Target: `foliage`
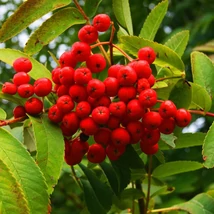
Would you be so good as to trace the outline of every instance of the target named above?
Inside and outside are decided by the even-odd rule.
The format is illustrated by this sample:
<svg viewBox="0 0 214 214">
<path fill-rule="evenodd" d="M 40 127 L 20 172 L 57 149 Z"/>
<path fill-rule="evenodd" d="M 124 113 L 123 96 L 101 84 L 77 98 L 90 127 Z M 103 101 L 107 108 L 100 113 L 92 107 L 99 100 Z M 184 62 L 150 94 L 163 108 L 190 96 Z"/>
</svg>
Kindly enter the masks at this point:
<svg viewBox="0 0 214 214">
<path fill-rule="evenodd" d="M 159 143 L 160 151 L 154 156 L 147 156 L 141 152 L 137 145 L 129 146 L 124 154 L 116 161 L 106 161 L 98 165 L 88 163 L 86 159 L 80 164 L 70 168 L 64 162 L 64 140 L 60 128 L 49 121 L 46 113 L 40 116 L 28 116 L 27 120 L 11 124 L 12 119 L 1 103 L 0 114 L 0 124 L 5 127 L 0 129 L 0 213 L 50 213 L 50 206 L 52 206 L 52 213 L 69 213 L 69 208 L 74 213 L 89 213 L 93 214 L 118 213 L 146 213 L 147 209 L 157 212 L 185 211 L 189 213 L 212 213 L 214 205 L 213 186 L 212 169 L 214 165 L 213 124 L 206 133 L 183 134 L 179 128 L 170 136 L 163 135 Z M 183 30 L 176 31 L 162 42 L 157 39 L 162 29 L 161 23 L 167 22 L 163 19 L 172 6 L 167 0 L 160 2 L 149 12 L 145 15 L 144 20 L 136 21 L 137 14 L 133 14 L 134 1 L 122 0 L 112 0 L 113 10 L 108 13 L 114 17 L 114 23 L 118 33 L 112 42 L 135 58 L 140 47 L 151 46 L 157 54 L 157 58 L 154 63 L 153 72 L 156 77 L 157 82 L 154 87 L 158 93 L 158 98 L 173 100 L 177 106 L 187 108 L 191 113 L 204 116 L 214 116 L 210 111 L 213 105 L 213 77 L 214 65 L 211 59 L 201 51 L 213 52 L 212 42 L 199 46 L 190 54 L 191 68 L 191 76 L 185 66 L 189 35 L 189 30 Z M 77 30 L 87 21 L 76 0 L 72 3 L 68 0 L 42 1 L 28 0 L 21 4 L 15 12 L 5 21 L 0 30 L 0 43 L 5 44 L 11 44 L 9 42 L 36 20 L 51 11 L 51 16 L 37 29 L 29 37 L 24 49 L 20 51 L 19 47 L 0 49 L 0 60 L 10 66 L 17 57 L 27 56 L 33 62 L 33 69 L 29 75 L 34 79 L 44 77 L 51 78 L 51 68 L 49 59 L 45 65 L 39 61 L 38 56 L 47 51 L 48 47 L 53 39 L 57 39 L 71 30 L 76 31 L 69 40 L 70 45 L 77 40 Z M 90 18 L 99 12 L 99 8 L 108 11 L 102 1 L 85 0 L 83 9 Z M 24 99 L 15 96 L 11 97 L 0 92 L 0 99 L 11 103 L 24 104 Z M 123 55 L 114 50 L 116 64 L 126 61 Z M 60 194 L 68 197 L 72 204 L 64 204 L 61 208 Z M 49 108 L 54 99 L 48 97 L 44 100 Z M 189 186 L 183 178 L 194 175 Z M 190 3 L 184 0 L 179 7 L 188 7 Z M 210 178 L 201 185 L 203 174 Z M 191 38 L 197 34 L 190 36 L 190 45 L 197 45 Z M 179 198 L 179 191 L 188 196 Z M 108 55 L 111 50 L 105 47 L 104 52 Z M 57 60 L 56 49 L 51 55 Z M 208 12 L 204 19 L 212 20 Z M 103 36 L 103 40 L 109 36 L 109 31 Z M 1 81 L 9 79 L 7 74 Z M 3 68 L 2 77 L 7 71 Z M 175 200 L 168 201 L 168 196 Z M 201 21 L 200 28 L 205 27 Z M 193 185 L 199 183 L 198 187 Z M 207 25 L 212 25 L 211 21 Z M 100 79 L 104 78 L 100 74 Z"/>
</svg>

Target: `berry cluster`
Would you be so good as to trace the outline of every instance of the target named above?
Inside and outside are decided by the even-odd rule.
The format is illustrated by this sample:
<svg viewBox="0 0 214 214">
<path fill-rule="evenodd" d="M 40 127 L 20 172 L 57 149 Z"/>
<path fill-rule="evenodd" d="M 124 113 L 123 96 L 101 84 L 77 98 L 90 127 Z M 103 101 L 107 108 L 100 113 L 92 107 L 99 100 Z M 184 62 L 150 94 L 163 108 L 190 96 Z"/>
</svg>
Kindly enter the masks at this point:
<svg viewBox="0 0 214 214">
<path fill-rule="evenodd" d="M 92 25 L 86 25 L 81 28 L 78 33 L 79 40 L 73 44 L 71 50 L 63 53 L 59 59 L 60 66 L 52 70 L 52 80 L 55 85 L 53 91 L 51 81 L 45 78 L 36 80 L 33 86 L 29 84 L 30 79 L 27 72 L 29 72 L 32 66 L 28 60 L 20 58 L 14 62 L 14 68 L 17 73 L 14 76 L 13 83 L 5 83 L 2 90 L 5 93 L 14 94 L 17 92 L 22 97 L 29 98 L 23 108 L 28 114 L 38 114 L 42 112 L 43 104 L 41 100 L 36 97 L 31 97 L 34 94 L 39 97 L 43 97 L 52 92 L 56 94 L 57 98 L 55 104 L 48 109 L 48 116 L 51 121 L 59 125 L 65 138 L 65 159 L 68 165 L 72 165 L 80 163 L 85 153 L 89 161 L 93 163 L 100 163 L 107 157 L 111 160 L 117 160 L 124 152 L 128 144 L 134 144 L 139 143 L 142 151 L 147 154 L 155 154 L 158 150 L 158 143 L 161 133 L 166 134 L 171 134 L 174 130 L 175 126 L 184 127 L 190 123 L 191 119 L 191 114 L 185 109 L 177 109 L 174 103 L 170 100 L 162 101 L 158 100 L 156 91 L 152 87 L 155 83 L 155 78 L 152 73 L 150 65 L 154 62 L 156 55 L 153 49 L 149 47 L 144 47 L 138 50 L 138 58 L 125 65 L 118 64 L 107 67 L 106 59 L 99 53 L 93 54 L 90 45 L 98 40 L 99 32 L 105 32 L 111 25 L 111 19 L 105 14 L 100 14 L 94 17 Z M 94 74 L 104 71 L 107 68 L 107 75 L 104 81 L 94 78 Z M 94 143 L 90 146 L 87 141 L 90 136 L 94 138 Z M 14 117 L 23 116 L 16 112 Z"/>
</svg>

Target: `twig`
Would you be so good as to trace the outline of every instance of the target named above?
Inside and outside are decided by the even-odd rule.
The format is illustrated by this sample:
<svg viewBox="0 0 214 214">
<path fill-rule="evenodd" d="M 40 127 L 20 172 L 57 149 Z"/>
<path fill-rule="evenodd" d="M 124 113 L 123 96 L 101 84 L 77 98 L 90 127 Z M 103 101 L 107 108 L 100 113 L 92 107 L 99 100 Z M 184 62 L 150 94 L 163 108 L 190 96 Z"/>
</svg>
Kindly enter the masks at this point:
<svg viewBox="0 0 214 214">
<path fill-rule="evenodd" d="M 148 171 L 148 187 L 146 201 L 145 209 L 145 213 L 147 213 L 149 205 L 150 197 L 151 182 L 151 178 L 152 164 L 152 155 L 148 155 L 148 160 L 149 158 L 148 162 L 149 160 Z"/>
<path fill-rule="evenodd" d="M 138 198 L 138 202 L 139 212 L 140 214 L 144 214 L 145 206 L 144 198 L 140 198 L 139 200 Z M 142 184 L 141 180 L 136 180 L 135 184 L 136 188 L 137 189 L 141 191 L 142 191 L 142 185 L 140 184 Z"/>
<path fill-rule="evenodd" d="M 73 166 L 71 166 L 71 170 L 74 178 L 80 187 L 82 190 L 83 188 L 80 182 L 78 177 L 77 176 Z"/>
</svg>

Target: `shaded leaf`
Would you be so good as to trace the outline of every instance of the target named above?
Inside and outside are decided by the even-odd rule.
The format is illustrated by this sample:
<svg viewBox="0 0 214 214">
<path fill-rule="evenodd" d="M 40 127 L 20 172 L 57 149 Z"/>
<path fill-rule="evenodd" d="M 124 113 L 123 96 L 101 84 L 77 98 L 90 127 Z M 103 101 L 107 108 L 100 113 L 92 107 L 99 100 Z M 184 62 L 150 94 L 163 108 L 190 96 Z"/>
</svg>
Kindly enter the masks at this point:
<svg viewBox="0 0 214 214">
<path fill-rule="evenodd" d="M 204 166 L 207 168 L 213 168 L 214 166 L 214 146 L 213 142 L 214 138 L 214 121 L 211 126 L 210 126 L 206 136 L 204 140 L 202 153 L 204 161 Z"/>
<path fill-rule="evenodd" d="M 137 53 L 139 49 L 146 46 L 151 46 L 149 47 L 153 48 L 157 55 L 156 60 L 152 63 L 161 67 L 166 67 L 171 70 L 172 74 L 173 73 L 181 74 L 184 73 L 184 65 L 180 57 L 172 50 L 166 46 L 158 43 L 134 36 L 121 36 L 120 40 L 123 46 L 123 48 L 133 55 L 137 57 Z"/>
<path fill-rule="evenodd" d="M 170 94 L 169 99 L 169 100 L 173 101 L 177 108 L 184 108 L 188 109 L 188 108 L 190 105 L 192 97 L 192 92 L 191 85 L 189 85 L 189 83 L 182 79 L 180 79 L 174 86 Z"/>
<path fill-rule="evenodd" d="M 149 14 L 146 19 L 140 32 L 140 33 L 139 37 L 143 37 L 144 39 L 153 40 L 154 40 L 156 34 L 160 26 L 165 15 L 167 11 L 168 5 L 168 0 L 165 0 L 156 5 Z"/>
<path fill-rule="evenodd" d="M 58 8 L 63 7 L 70 3 L 72 1 L 70 0 L 50 0 L 52 1 L 46 0 L 28 0 L 23 3 L 7 20 L 2 26 L 0 30 L 0 41 L 3 42 L 9 39 L 17 34 L 27 27 L 36 20 L 44 15 L 49 12 Z"/>
<path fill-rule="evenodd" d="M 188 43 L 189 37 L 189 32 L 188 30 L 184 30 L 184 31 L 179 32 L 172 36 L 172 37 L 164 44 L 178 54 L 181 57 L 182 56 L 185 50 Z"/>
<path fill-rule="evenodd" d="M 201 86 L 195 83 L 190 83 L 192 90 L 192 97 L 191 104 L 189 108 L 191 109 L 195 109 L 202 110 L 205 112 L 209 111 L 212 105 L 212 101 L 210 96 L 206 90 Z"/>
<path fill-rule="evenodd" d="M 0 109 L 0 120 L 5 120 L 7 116 L 6 112 L 1 108 Z M 1 90 L 1 89 L 0 88 L 0 90 Z"/>
<path fill-rule="evenodd" d="M 163 153 L 159 148 L 158 152 L 155 153 L 155 157 L 157 158 L 159 162 L 163 164 L 164 162 L 165 164 L 165 158 Z"/>
<path fill-rule="evenodd" d="M 83 9 L 87 16 L 91 18 L 95 15 L 99 5 L 102 1 L 103 0 L 86 0 L 85 3 L 85 4 Z"/>
<path fill-rule="evenodd" d="M 129 2 L 128 0 L 113 0 L 113 10 L 116 18 L 120 25 L 128 31 L 130 35 L 133 35 L 133 29 L 131 16 Z"/>
<path fill-rule="evenodd" d="M 160 178 L 169 176 L 186 172 L 197 170 L 203 168 L 203 165 L 201 163 L 193 161 L 176 161 L 172 162 L 168 162 L 161 165 L 160 165 L 154 169 L 153 174 L 154 177 L 156 177 Z"/>
<path fill-rule="evenodd" d="M 120 199 L 125 200 L 129 199 L 133 200 L 141 198 L 144 196 L 144 193 L 140 190 L 132 188 L 127 188 L 129 189 L 125 189 L 122 193 L 121 192 Z"/>
<path fill-rule="evenodd" d="M 53 188 L 57 183 L 58 179 L 60 175 L 63 162 L 64 158 L 64 141 L 60 128 L 56 125 L 50 122 L 50 121 L 47 116 L 48 115 L 43 115 L 39 118 L 37 118 L 30 116 L 29 117 L 32 123 L 33 130 L 36 143 L 37 152 L 36 157 L 36 161 L 41 170 L 45 176 L 48 187 L 48 193 L 51 194 L 53 190 Z"/>
<path fill-rule="evenodd" d="M 202 45 L 196 46 L 193 50 L 197 51 L 208 52 L 214 52 L 214 40 L 212 40 Z"/>
<path fill-rule="evenodd" d="M 62 9 L 55 13 L 40 26 L 30 37 L 24 49 L 24 50 L 27 54 L 31 55 L 36 53 L 42 49 L 44 45 L 46 45 L 70 27 L 77 24 L 82 24 L 86 22 L 81 13 L 75 8 L 67 7 L 69 8 Z"/>
<path fill-rule="evenodd" d="M 32 63 L 32 70 L 28 73 L 32 78 L 36 80 L 37 79 L 44 77 L 51 79 L 51 74 L 49 70 L 42 64 L 37 61 L 33 58 L 30 57 L 26 54 L 20 51 L 11 49 L 0 49 L 0 60 L 12 66 L 13 63 L 17 58 L 22 57 L 27 57 Z"/>
<path fill-rule="evenodd" d="M 0 192 L 2 205 L 4 208 L 5 213 L 27 214 L 30 213 L 29 209 L 27 205 L 27 201 L 26 200 L 19 184 L 14 177 L 7 166 L 4 164 L 2 160 L 0 160 Z"/>
<path fill-rule="evenodd" d="M 0 128 L 0 158 L 3 162 L 9 169 L 11 173 L 19 184 L 27 201 L 28 207 L 31 214 L 37 214 L 46 213 L 48 204 L 48 199 L 47 186 L 45 182 L 44 178 L 39 168 L 29 154 L 25 149 L 21 143 L 8 132 Z"/>
<path fill-rule="evenodd" d="M 174 148 L 175 148 L 175 141 L 177 138 L 173 133 L 168 135 L 162 134 L 161 132 L 161 140 L 169 146 L 169 147 Z"/>
<path fill-rule="evenodd" d="M 195 51 L 191 53 L 191 63 L 193 79 L 193 82 L 201 86 L 206 90 L 207 90 L 210 96 L 213 97 L 214 95 L 214 87 L 213 83 L 214 75 L 214 66 L 211 60 L 205 54 Z"/>
<path fill-rule="evenodd" d="M 109 186 L 101 181 L 100 180 L 91 169 L 89 169 L 82 164 L 79 164 L 80 168 L 82 169 L 90 184 L 92 189 L 100 204 L 106 211 L 110 210 L 112 203 L 113 192 L 111 190 Z M 92 202 L 95 203 L 95 202 L 96 201 Z"/>
</svg>

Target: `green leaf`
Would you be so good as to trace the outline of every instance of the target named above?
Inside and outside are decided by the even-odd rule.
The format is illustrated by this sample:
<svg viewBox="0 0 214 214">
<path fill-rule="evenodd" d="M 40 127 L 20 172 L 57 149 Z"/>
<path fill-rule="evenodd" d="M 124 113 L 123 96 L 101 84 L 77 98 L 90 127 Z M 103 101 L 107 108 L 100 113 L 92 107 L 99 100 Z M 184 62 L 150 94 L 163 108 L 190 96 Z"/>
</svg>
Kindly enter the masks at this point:
<svg viewBox="0 0 214 214">
<path fill-rule="evenodd" d="M 168 135 L 162 134 L 161 132 L 161 140 L 169 146 L 169 147 L 174 148 L 175 148 L 175 141 L 177 138 L 173 133 Z"/>
<path fill-rule="evenodd" d="M 154 40 L 156 34 L 160 26 L 165 15 L 167 11 L 168 5 L 168 0 L 166 0 L 159 3 L 159 4 L 155 6 L 147 17 L 140 32 L 140 33 L 139 37 L 143 37 L 144 39 L 153 40 Z"/>
<path fill-rule="evenodd" d="M 199 163 L 200 162 L 190 161 L 175 161 L 173 162 L 168 162 L 164 164 L 160 165 L 154 169 L 153 174 L 154 177 L 156 177 L 160 178 L 170 176 L 181 173 L 197 170 L 203 168 L 203 164 Z"/>
<path fill-rule="evenodd" d="M 213 168 L 214 166 L 214 146 L 213 142 L 214 138 L 214 122 L 213 122 L 208 131 L 206 136 L 204 140 L 202 153 L 204 161 L 204 166 L 207 168 Z"/>
<path fill-rule="evenodd" d="M 42 49 L 44 45 L 46 45 L 70 27 L 77 24 L 82 24 L 86 22 L 82 15 L 76 8 L 68 7 L 69 8 L 62 9 L 55 13 L 40 26 L 30 37 L 24 49 L 25 52 L 30 55 L 34 54 L 38 52 Z"/>
<path fill-rule="evenodd" d="M 1 108 L 0 109 L 0 120 L 5 120 L 7 116 L 6 112 Z M 0 88 L 0 90 L 1 90 L 1 89 Z"/>
<path fill-rule="evenodd" d="M 170 100 L 172 100 L 175 104 L 177 108 L 184 108 L 188 109 L 188 108 L 190 105 L 192 97 L 192 92 L 191 85 L 186 81 L 182 79 L 180 79 L 174 86 L 170 94 L 169 99 Z"/>
<path fill-rule="evenodd" d="M 125 189 L 122 193 L 121 192 L 120 199 L 125 200 L 131 200 L 129 199 L 133 200 L 142 198 L 144 195 L 144 193 L 140 190 L 132 188 L 127 188 L 129 189 Z"/>
<path fill-rule="evenodd" d="M 133 55 L 137 57 L 137 53 L 139 49 L 146 46 L 151 46 L 149 47 L 153 48 L 156 53 L 157 54 L 156 59 L 153 64 L 157 65 L 161 67 L 166 67 L 171 70 L 171 72 L 179 74 L 183 74 L 184 72 L 184 65 L 180 57 L 172 50 L 166 46 L 158 43 L 134 36 L 121 36 L 120 40 L 123 46 L 123 48 Z"/>
<path fill-rule="evenodd" d="M 31 214 L 39 214 L 47 212 L 48 200 L 47 186 L 45 182 L 44 178 L 39 168 L 35 162 L 29 154 L 25 149 L 21 143 L 8 132 L 0 128 L 0 159 L 9 169 L 15 180 L 19 183 L 20 187 L 23 192 L 25 199 L 26 197 L 27 204 Z"/>
<path fill-rule="evenodd" d="M 17 182 L 7 166 L 4 164 L 2 160 L 0 160 L 0 192 L 2 204 L 3 208 L 4 206 L 4 211 L 7 213 L 26 214 L 30 213 L 29 210 L 29 209 L 27 206 L 27 202 L 25 198 L 18 182 Z"/>
<path fill-rule="evenodd" d="M 193 82 L 201 86 L 208 91 L 209 94 L 212 98 L 214 95 L 214 87 L 213 83 L 214 75 L 214 65 L 212 62 L 209 58 L 209 57 L 202 53 L 195 51 L 191 53 L 191 63 L 193 79 Z"/>
<path fill-rule="evenodd" d="M 197 146 L 202 146 L 204 139 L 206 135 L 206 133 L 196 132 L 198 133 L 181 133 L 181 134 L 177 136 L 177 138 L 175 142 L 176 146 L 175 149 L 185 148 Z M 165 150 L 172 149 L 166 144 L 162 142 L 164 141 L 159 141 L 159 146 L 161 150 Z"/>
<path fill-rule="evenodd" d="M 192 90 L 192 98 L 191 103 L 189 108 L 192 109 L 196 109 L 201 110 L 205 112 L 209 111 L 212 105 L 212 101 L 210 96 L 206 90 L 201 86 L 195 83 L 190 83 Z"/>
<path fill-rule="evenodd" d="M 100 203 L 99 199 L 95 193 L 92 187 L 89 182 L 90 181 L 88 181 L 84 179 L 80 178 L 80 180 L 83 186 L 84 195 L 86 203 L 88 209 L 91 214 L 106 214 L 106 211 Z"/>
<path fill-rule="evenodd" d="M 155 89 L 167 88 L 168 86 L 168 84 L 166 82 L 162 81 L 158 82 L 156 82 L 154 86 L 151 88 L 153 89 L 157 90 Z"/>
<path fill-rule="evenodd" d="M 101 182 L 99 178 L 96 176 L 94 172 L 86 167 L 82 164 L 79 164 L 80 168 L 82 169 L 90 184 L 100 204 L 106 211 L 110 210 L 112 203 L 113 192 L 111 190 L 109 186 L 105 183 Z M 93 196 L 92 194 L 91 198 Z M 95 203 L 95 202 L 96 201 L 92 202 Z"/>
<path fill-rule="evenodd" d="M 109 163 L 103 162 L 99 164 L 107 178 L 112 189 L 117 196 L 119 195 L 119 180 L 116 173 L 114 169 Z"/>
<path fill-rule="evenodd" d="M 33 130 L 36 142 L 37 153 L 36 157 L 36 161 L 41 170 L 45 176 L 48 187 L 48 193 L 51 194 L 55 185 L 56 185 L 61 172 L 61 170 L 64 158 L 64 141 L 60 128 L 56 125 L 50 122 L 50 121 L 47 116 L 48 115 L 43 115 L 39 118 L 37 118 L 30 116 L 29 117 L 32 123 Z"/>
<path fill-rule="evenodd" d="M 192 50 L 205 52 L 209 52 L 213 53 L 214 51 L 214 40 L 212 40 L 202 45 L 197 46 Z"/>
<path fill-rule="evenodd" d="M 188 30 L 184 30 L 184 31 L 179 32 L 172 36 L 172 37 L 164 44 L 178 54 L 181 57 L 182 56 L 185 50 L 188 43 L 189 37 L 189 32 Z"/>
<path fill-rule="evenodd" d="M 189 201 L 184 203 L 173 206 L 173 208 L 177 208 L 177 209 L 186 211 L 191 214 L 213 214 L 214 206 L 214 199 L 212 197 L 205 193 L 202 193 L 197 195 Z"/>
<path fill-rule="evenodd" d="M 103 0 L 85 0 L 85 4 L 83 9 L 87 16 L 91 18 L 94 16 L 95 16 L 97 10 L 99 5 L 102 1 Z"/>
<path fill-rule="evenodd" d="M 120 25 L 128 31 L 130 35 L 133 35 L 133 28 L 131 16 L 129 2 L 128 0 L 113 0 L 113 10 L 116 18 Z"/>
<path fill-rule="evenodd" d="M 49 70 L 42 64 L 37 61 L 33 58 L 29 57 L 28 55 L 20 51 L 11 49 L 0 49 L 0 60 L 12 66 L 14 61 L 18 58 L 21 57 L 27 57 L 32 63 L 32 70 L 28 73 L 32 78 L 36 80 L 37 79 L 44 77 L 51 79 L 51 74 Z"/>
<path fill-rule="evenodd" d="M 163 152 L 159 149 L 155 154 L 155 156 L 161 164 L 165 163 L 165 158 Z"/>
<path fill-rule="evenodd" d="M 54 0 L 48 1 L 50 0 L 28 0 L 23 3 L 7 20 L 2 26 L 0 30 L 0 42 L 3 42 L 9 39 L 17 34 L 27 27 L 36 20 L 44 15 L 49 12 L 58 8 L 63 7 L 70 3 L 72 1 L 70 0 Z"/>
</svg>

